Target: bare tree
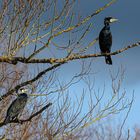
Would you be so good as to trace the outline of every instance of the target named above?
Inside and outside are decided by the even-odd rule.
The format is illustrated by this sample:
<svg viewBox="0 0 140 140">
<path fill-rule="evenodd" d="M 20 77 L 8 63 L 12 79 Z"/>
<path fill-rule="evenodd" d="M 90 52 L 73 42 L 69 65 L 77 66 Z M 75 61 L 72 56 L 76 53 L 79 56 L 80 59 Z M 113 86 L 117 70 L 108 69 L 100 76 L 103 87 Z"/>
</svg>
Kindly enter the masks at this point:
<svg viewBox="0 0 140 140">
<path fill-rule="evenodd" d="M 117 1 L 113 0 L 95 11 L 88 16 L 84 17 L 80 16 L 75 6 L 78 1 L 72 0 L 61 0 L 61 2 L 54 0 L 5 0 L 0 3 L 0 42 L 1 46 L 0 55 L 0 67 L 1 71 L 0 76 L 0 88 L 1 92 L 0 103 L 1 108 L 0 117 L 1 122 L 0 124 L 2 137 L 10 139 L 70 139 L 78 137 L 84 130 L 86 128 L 96 122 L 112 114 L 116 114 L 125 109 L 131 107 L 132 101 L 126 102 L 125 91 L 120 91 L 122 76 L 118 80 L 119 76 L 111 76 L 112 82 L 108 100 L 106 102 L 105 87 L 99 91 L 94 89 L 94 83 L 91 82 L 90 76 L 94 75 L 92 68 L 93 58 L 108 55 L 116 55 L 132 48 L 139 46 L 140 42 L 138 42 L 111 53 L 105 54 L 96 53 L 91 54 L 88 53 L 91 47 L 98 41 L 98 36 L 86 44 L 84 43 L 89 32 L 92 31 L 92 26 L 91 19 L 96 16 Z M 30 96 L 28 103 L 24 111 L 19 120 L 13 120 L 8 124 L 4 124 L 3 121 L 8 107 L 15 97 L 14 95 L 18 89 L 25 86 L 31 89 L 29 94 Z M 58 75 L 63 72 L 63 68 L 73 64 L 72 61 L 78 61 L 78 70 L 74 69 L 74 75 L 67 80 Z M 75 95 L 71 93 L 71 88 L 75 88 L 80 82 L 84 83 L 85 87 L 82 92 L 76 90 Z M 88 101 L 85 101 L 85 96 L 88 96 Z"/>
</svg>

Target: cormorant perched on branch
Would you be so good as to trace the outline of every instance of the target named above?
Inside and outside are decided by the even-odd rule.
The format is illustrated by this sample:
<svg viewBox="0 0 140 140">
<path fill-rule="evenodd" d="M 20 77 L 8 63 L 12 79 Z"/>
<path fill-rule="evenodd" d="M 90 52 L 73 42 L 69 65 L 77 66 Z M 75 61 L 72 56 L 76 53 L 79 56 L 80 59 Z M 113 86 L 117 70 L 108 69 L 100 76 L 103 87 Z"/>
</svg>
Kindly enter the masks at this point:
<svg viewBox="0 0 140 140">
<path fill-rule="evenodd" d="M 12 102 L 7 111 L 6 117 L 4 121 L 5 125 L 6 124 L 13 120 L 17 120 L 19 115 L 20 114 L 21 114 L 27 102 L 28 97 L 27 93 L 26 95 L 27 90 L 28 89 L 22 88 L 18 90 L 19 93 L 17 94 L 19 94 L 17 98 Z"/>
<path fill-rule="evenodd" d="M 101 53 L 110 53 L 111 51 L 112 41 L 112 37 L 110 29 L 110 23 L 115 22 L 119 19 L 116 19 L 112 17 L 106 17 L 104 20 L 104 25 L 105 25 L 101 31 L 100 30 L 99 38 L 99 42 Z M 107 64 L 112 65 L 112 63 L 111 56 L 105 56 L 106 65 Z"/>
</svg>

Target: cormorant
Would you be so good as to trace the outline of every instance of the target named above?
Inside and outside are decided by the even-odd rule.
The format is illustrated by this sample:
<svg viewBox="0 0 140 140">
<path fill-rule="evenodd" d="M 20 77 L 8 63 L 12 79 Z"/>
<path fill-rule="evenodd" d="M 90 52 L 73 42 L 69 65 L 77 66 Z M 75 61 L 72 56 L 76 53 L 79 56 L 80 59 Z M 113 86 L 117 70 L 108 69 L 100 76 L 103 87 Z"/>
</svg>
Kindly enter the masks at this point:
<svg viewBox="0 0 140 140">
<path fill-rule="evenodd" d="M 104 26 L 100 32 L 99 37 L 99 42 L 101 53 L 109 53 L 111 52 L 112 40 L 112 35 L 110 29 L 110 23 L 115 22 L 119 19 L 116 19 L 112 17 L 106 17 L 104 20 Z M 106 65 L 107 64 L 112 65 L 112 62 L 110 54 L 109 56 L 105 56 Z"/>
<path fill-rule="evenodd" d="M 23 88 L 19 89 L 18 93 L 18 97 L 12 102 L 7 111 L 6 117 L 4 121 L 5 124 L 9 123 L 9 122 L 14 120 L 18 120 L 19 113 L 20 114 L 21 114 L 27 102 L 28 96 L 26 92 L 27 92 L 27 89 Z"/>
</svg>

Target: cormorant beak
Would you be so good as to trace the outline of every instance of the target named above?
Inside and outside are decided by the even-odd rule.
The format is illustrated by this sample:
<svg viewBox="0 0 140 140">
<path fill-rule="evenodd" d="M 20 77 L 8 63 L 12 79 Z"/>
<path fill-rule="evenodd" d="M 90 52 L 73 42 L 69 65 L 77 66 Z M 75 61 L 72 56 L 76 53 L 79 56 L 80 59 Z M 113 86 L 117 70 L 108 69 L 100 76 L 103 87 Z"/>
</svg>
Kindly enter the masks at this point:
<svg viewBox="0 0 140 140">
<path fill-rule="evenodd" d="M 28 89 L 24 88 L 21 89 L 17 92 L 20 94 L 28 92 Z"/>
<path fill-rule="evenodd" d="M 27 89 L 23 89 L 22 92 L 22 93 L 26 93 L 28 90 Z"/>
<path fill-rule="evenodd" d="M 118 21 L 119 20 L 115 18 L 111 18 L 110 20 L 110 24 L 111 23 Z"/>
</svg>

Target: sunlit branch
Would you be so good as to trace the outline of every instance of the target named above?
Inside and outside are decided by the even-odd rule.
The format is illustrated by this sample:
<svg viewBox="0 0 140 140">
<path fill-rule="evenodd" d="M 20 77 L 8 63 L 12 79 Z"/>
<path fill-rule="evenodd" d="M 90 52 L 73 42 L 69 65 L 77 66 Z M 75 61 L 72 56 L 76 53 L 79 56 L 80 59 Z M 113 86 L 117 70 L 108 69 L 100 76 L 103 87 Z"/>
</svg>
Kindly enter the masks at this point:
<svg viewBox="0 0 140 140">
<path fill-rule="evenodd" d="M 79 59 L 83 59 L 95 57 L 99 57 L 111 55 L 116 55 L 121 53 L 131 48 L 138 47 L 139 47 L 140 43 L 140 41 L 131 45 L 118 50 L 111 53 L 101 54 L 102 53 L 94 54 L 81 55 L 77 54 L 72 54 L 68 57 L 64 58 L 58 58 L 60 59 L 54 58 L 38 59 L 32 59 L 28 60 L 30 59 L 23 57 L 13 57 L 1 56 L 0 58 L 0 62 L 6 62 L 12 64 L 17 64 L 18 62 L 25 63 L 47 63 L 51 64 L 60 63 L 64 63 L 70 61 Z"/>
</svg>

